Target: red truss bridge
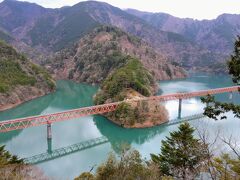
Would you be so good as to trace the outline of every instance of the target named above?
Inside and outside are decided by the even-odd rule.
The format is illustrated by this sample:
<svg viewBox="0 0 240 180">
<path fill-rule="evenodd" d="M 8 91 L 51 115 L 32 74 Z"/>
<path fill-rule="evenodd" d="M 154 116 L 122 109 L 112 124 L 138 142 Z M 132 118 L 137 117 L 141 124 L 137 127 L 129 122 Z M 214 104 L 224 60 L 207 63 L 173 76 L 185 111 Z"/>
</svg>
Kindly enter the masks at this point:
<svg viewBox="0 0 240 180">
<path fill-rule="evenodd" d="M 103 114 L 109 112 L 115 111 L 118 105 L 124 101 L 120 101 L 122 102 L 118 102 L 106 104 L 87 107 L 80 108 L 61 112 L 45 115 L 35 116 L 22 118 L 11 120 L 4 121 L 0 121 L 0 132 L 6 132 L 33 127 L 33 126 L 48 125 L 48 138 L 51 138 L 51 124 L 54 123 L 61 121 L 65 121 L 86 116 L 99 114 Z M 218 94 L 229 92 L 231 93 L 229 97 L 232 97 L 232 93 L 240 90 L 240 86 L 231 86 L 233 87 L 229 87 L 214 89 L 204 90 L 200 91 L 184 93 L 177 93 L 158 96 L 154 96 L 132 100 L 126 100 L 126 102 L 137 101 L 152 101 L 154 100 L 162 102 L 166 101 L 175 100 L 179 100 L 179 116 L 177 117 L 181 118 L 181 109 L 182 99 L 187 99 L 195 97 Z"/>
</svg>

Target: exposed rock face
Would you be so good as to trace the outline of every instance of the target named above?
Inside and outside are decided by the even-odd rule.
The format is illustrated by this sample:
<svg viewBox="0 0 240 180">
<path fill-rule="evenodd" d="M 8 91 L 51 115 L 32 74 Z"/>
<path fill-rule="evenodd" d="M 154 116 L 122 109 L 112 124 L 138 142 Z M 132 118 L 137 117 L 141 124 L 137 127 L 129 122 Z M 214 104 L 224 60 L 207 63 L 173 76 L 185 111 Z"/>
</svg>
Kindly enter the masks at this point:
<svg viewBox="0 0 240 180">
<path fill-rule="evenodd" d="M 129 55 L 140 59 L 145 68 L 151 72 L 157 80 L 166 80 L 186 77 L 186 72 L 180 67 L 169 62 L 168 62 L 167 58 L 162 55 L 155 52 L 148 44 L 143 41 L 120 30 L 120 29 L 109 26 L 104 26 L 95 29 L 93 32 L 80 39 L 80 40 L 74 47 L 62 51 L 58 53 L 54 61 L 47 65 L 50 70 L 54 73 L 56 78 L 65 79 L 72 79 L 79 82 L 96 83 L 102 82 L 110 72 L 124 64 L 124 60 L 123 56 Z"/>
<path fill-rule="evenodd" d="M 47 94 L 55 90 L 55 83 L 49 74 L 42 68 L 32 63 L 22 55 L 18 53 L 10 46 L 0 41 L 0 101 L 0 111 L 8 109 L 16 106 L 22 103 L 30 100 Z"/>
</svg>

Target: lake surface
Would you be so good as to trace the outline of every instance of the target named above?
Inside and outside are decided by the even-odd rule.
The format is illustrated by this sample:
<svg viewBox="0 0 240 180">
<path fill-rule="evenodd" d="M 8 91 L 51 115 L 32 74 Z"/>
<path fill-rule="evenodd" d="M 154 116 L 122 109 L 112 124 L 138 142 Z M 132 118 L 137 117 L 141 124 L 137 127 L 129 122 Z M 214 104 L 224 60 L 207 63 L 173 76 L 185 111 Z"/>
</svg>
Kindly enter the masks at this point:
<svg viewBox="0 0 240 180">
<path fill-rule="evenodd" d="M 160 126 L 152 128 L 142 129 L 124 129 L 115 125 L 103 117 L 99 116 L 89 116 L 73 120 L 52 124 L 52 131 L 53 135 L 52 144 L 52 150 L 64 147 L 84 141 L 99 137 L 104 136 L 110 141 L 107 143 L 87 149 L 62 157 L 36 165 L 41 168 L 47 176 L 53 177 L 57 179 L 72 179 L 80 174 L 84 171 L 89 171 L 92 167 L 100 164 L 106 159 L 109 153 L 113 152 L 118 154 L 122 145 L 130 144 L 132 148 L 137 149 L 143 157 L 149 158 L 149 153 L 159 153 L 161 142 L 170 132 L 177 129 L 178 125 L 166 126 Z M 97 86 L 91 86 L 83 84 L 78 84 L 68 81 L 58 81 L 56 92 L 47 96 L 36 99 L 19 106 L 13 109 L 0 113 L 0 120 L 4 120 L 35 115 L 46 114 L 81 107 L 93 105 L 92 98 L 98 88 Z M 47 131 L 46 126 L 39 126 L 22 130 L 5 133 L 0 133 L 0 144 L 6 145 L 6 149 L 22 158 L 28 157 L 47 152 Z M 232 86 L 231 79 L 227 76 L 223 75 L 195 74 L 191 74 L 190 77 L 184 80 L 162 81 L 159 85 L 161 89 L 160 94 L 165 94 L 179 92 L 187 92 L 228 86 Z M 191 121 L 190 123 L 195 127 L 199 129 L 207 129 L 209 133 L 210 141 L 219 130 L 222 136 L 230 136 L 239 137 L 240 120 L 234 118 L 232 114 L 228 113 L 228 120 L 215 121 L 207 119 Z M 183 100 L 182 117 L 202 113 L 204 106 L 200 101 L 199 97 L 187 100 Z M 174 119 L 177 117 L 178 101 L 170 101 L 165 104 L 169 112 L 170 119 Z M 225 101 L 230 101 L 228 93 L 215 96 L 218 100 Z M 232 101 L 239 104 L 240 98 L 238 93 L 234 93 L 234 97 Z"/>
</svg>

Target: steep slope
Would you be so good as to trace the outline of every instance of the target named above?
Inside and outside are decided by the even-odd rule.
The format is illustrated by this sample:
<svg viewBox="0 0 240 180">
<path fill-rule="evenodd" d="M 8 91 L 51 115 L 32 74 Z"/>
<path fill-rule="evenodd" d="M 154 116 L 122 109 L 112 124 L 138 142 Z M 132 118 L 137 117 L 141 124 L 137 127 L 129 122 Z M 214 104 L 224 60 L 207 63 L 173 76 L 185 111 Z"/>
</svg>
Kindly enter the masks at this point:
<svg viewBox="0 0 240 180">
<path fill-rule="evenodd" d="M 131 14 L 141 18 L 149 23 L 159 30 L 174 32 L 182 35 L 208 49 L 213 52 L 217 53 L 221 53 L 227 55 L 230 53 L 236 37 L 240 32 L 240 15 L 234 14 L 223 14 L 215 19 L 211 20 L 204 20 L 200 21 L 191 19 L 189 18 L 183 19 L 172 16 L 168 14 L 162 13 L 153 13 L 143 12 L 131 9 L 128 9 L 127 12 Z"/>
<path fill-rule="evenodd" d="M 66 49 L 59 52 L 54 60 L 46 65 L 56 76 L 56 78 L 67 79 L 72 79 L 79 82 L 98 83 L 102 82 L 107 76 L 110 73 L 115 69 L 120 67 L 126 63 L 125 57 L 129 55 L 138 58 L 146 68 L 152 72 L 157 80 L 161 80 L 181 78 L 185 77 L 186 75 L 184 70 L 175 64 L 171 64 L 165 57 L 155 52 L 148 44 L 141 40 L 124 32 L 117 28 L 109 26 L 103 26 L 97 28 L 87 35 L 80 39 L 78 43 L 71 48 Z"/>
<path fill-rule="evenodd" d="M 50 54 L 45 55 L 40 51 L 37 49 L 31 47 L 22 41 L 18 40 L 17 40 L 13 37 L 4 31 L 0 30 L 0 40 L 1 40 L 11 45 L 15 48 L 17 49 L 17 51 L 24 54 L 38 64 L 42 64 L 44 62 L 49 58 Z"/>
<path fill-rule="evenodd" d="M 26 2 L 21 2 L 14 0 L 6 0 L 1 3 L 0 4 L 0 27 L 1 27 L 12 34 L 12 35 L 16 36 L 20 39 L 25 36 L 27 31 L 30 30 L 33 25 L 35 20 L 48 11 L 49 10 L 35 4 Z"/>
<path fill-rule="evenodd" d="M 160 54 L 167 56 L 169 60 L 177 62 L 185 67 L 200 66 L 206 66 L 209 62 L 215 62 L 222 55 L 214 54 L 208 50 L 200 47 L 195 43 L 181 35 L 171 32 L 167 32 L 160 30 L 149 23 L 118 8 L 112 6 L 107 3 L 92 1 L 81 2 L 71 7 L 66 7 L 58 9 L 45 9 L 35 4 L 31 4 L 6 0 L 0 4 L 0 17 L 4 18 L 4 23 L 0 26 L 4 29 L 8 30 L 14 37 L 23 41 L 29 46 L 37 48 L 42 54 L 50 56 L 52 52 L 55 52 L 70 46 L 94 28 L 102 24 L 116 26 L 125 31 L 142 39 L 153 46 Z M 29 8 L 24 9 L 24 7 L 33 7 L 36 11 L 31 18 L 27 16 Z M 21 18 L 20 24 L 13 21 L 14 16 Z M 9 25 L 14 24 L 14 27 Z"/>
<path fill-rule="evenodd" d="M 54 11 L 50 9 L 46 9 L 36 4 L 32 3 L 25 2 L 21 2 L 14 0 L 4 0 L 0 5 L 0 39 L 10 44 L 20 52 L 26 55 L 36 63 L 40 64 L 47 59 L 52 53 L 47 53 L 41 49 L 33 48 L 31 43 L 28 43 L 29 39 L 27 34 L 33 27 L 36 21 L 43 15 L 52 11 Z"/>
<path fill-rule="evenodd" d="M 28 33 L 29 38 L 32 39 L 30 43 L 34 46 L 39 45 L 42 47 L 48 47 L 50 50 L 55 51 L 61 50 L 69 45 L 71 45 L 88 32 L 100 24 L 92 18 L 87 12 L 85 12 L 84 6 L 74 6 L 60 9 L 45 15 L 40 18 L 36 21 L 35 25 Z"/>
<path fill-rule="evenodd" d="M 36 65 L 32 63 L 22 55 L 16 52 L 12 47 L 1 41 L 0 42 L 0 100 L 0 111 L 13 107 L 21 103 L 32 99 L 37 97 L 42 96 L 51 92 L 55 89 L 55 84 L 50 75 L 43 69 Z"/>
<path fill-rule="evenodd" d="M 171 32 L 163 31 L 156 28 L 142 19 L 125 12 L 120 9 L 105 3 L 90 1 L 83 3 L 79 3 L 78 6 L 85 6 L 86 11 L 97 21 L 103 24 L 113 25 L 123 30 L 144 40 L 148 43 L 152 45 L 157 51 L 166 56 L 172 61 L 177 62 L 187 68 L 192 67 L 201 66 L 205 66 L 218 60 L 223 54 L 214 53 L 207 49 L 203 48 L 196 43 L 185 37 L 179 34 Z"/>
<path fill-rule="evenodd" d="M 48 9 L 42 7 L 36 4 L 26 2 L 22 2 L 13 0 L 4 0 L 0 5 L 0 27 L 7 31 L 14 37 L 18 40 L 21 40 L 31 46 L 34 46 L 39 49 L 44 53 L 48 53 L 52 51 L 57 51 L 76 41 L 87 32 L 91 29 L 97 26 L 98 23 L 93 20 L 84 10 L 82 7 L 76 8 L 74 6 L 70 8 Z"/>
</svg>

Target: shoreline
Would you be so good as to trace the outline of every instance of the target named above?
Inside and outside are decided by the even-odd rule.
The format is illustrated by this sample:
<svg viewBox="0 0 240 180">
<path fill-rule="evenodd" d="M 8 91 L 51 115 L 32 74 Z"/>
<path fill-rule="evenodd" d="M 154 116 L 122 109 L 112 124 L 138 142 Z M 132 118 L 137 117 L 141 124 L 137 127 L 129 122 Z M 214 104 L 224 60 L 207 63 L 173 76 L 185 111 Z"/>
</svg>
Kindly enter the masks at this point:
<svg viewBox="0 0 240 180">
<path fill-rule="evenodd" d="M 54 91 L 52 92 L 51 92 L 39 95 L 33 96 L 32 96 L 25 101 L 19 101 L 13 104 L 9 104 L 1 106 L 0 109 L 0 113 L 5 111 L 10 110 L 19 106 L 23 104 L 39 98 L 46 96 L 54 92 L 56 91 Z"/>
<path fill-rule="evenodd" d="M 168 119 L 164 121 L 160 121 L 152 122 L 151 120 L 147 121 L 145 121 L 145 122 L 141 124 L 142 123 L 136 123 L 132 126 L 124 126 L 119 123 L 115 121 L 110 119 L 107 117 L 103 115 L 100 115 L 106 118 L 107 120 L 116 125 L 122 128 L 127 129 L 140 129 L 151 128 L 165 124 L 169 122 L 169 119 Z"/>
<path fill-rule="evenodd" d="M 106 118 L 109 121 L 116 125 L 125 129 L 139 129 L 150 128 L 164 124 L 168 123 L 169 121 L 169 117 L 168 112 L 164 117 L 163 119 L 162 114 L 165 112 L 161 112 L 159 115 L 158 113 L 152 114 L 150 111 L 149 114 L 141 114 L 139 115 L 145 119 L 141 124 L 141 122 L 137 122 L 132 125 L 126 124 L 124 124 L 120 122 L 113 118 L 111 118 L 111 114 L 109 117 L 107 112 L 101 115 L 102 116 Z M 165 109 L 164 109 L 164 110 L 168 111 Z"/>
<path fill-rule="evenodd" d="M 2 105 L 0 108 L 0 112 L 3 112 L 17 107 L 23 104 L 38 98 L 42 98 L 40 97 L 46 96 L 54 92 L 56 92 L 56 88 L 54 91 L 39 95 L 29 97 L 26 101 L 19 101 L 13 104 Z M 64 80 L 73 82 L 79 84 L 83 84 L 81 83 L 88 85 L 95 86 L 99 86 L 99 85 L 97 82 L 96 84 L 90 83 L 91 84 L 84 82 L 78 82 L 74 80 L 70 79 L 57 79 L 56 77 L 54 78 L 56 81 L 60 80 Z M 168 80 L 174 81 L 175 80 L 184 79 L 189 76 L 188 75 L 188 73 L 186 77 L 183 77 L 171 79 Z M 145 128 L 149 126 L 149 127 L 153 127 L 155 125 L 146 125 L 143 127 L 139 127 L 141 128 Z M 168 81 L 167 79 L 165 80 L 157 80 L 158 84 L 161 81 Z M 156 91 L 161 90 L 158 86 L 157 88 L 158 90 Z"/>
</svg>

